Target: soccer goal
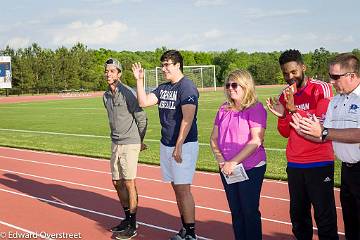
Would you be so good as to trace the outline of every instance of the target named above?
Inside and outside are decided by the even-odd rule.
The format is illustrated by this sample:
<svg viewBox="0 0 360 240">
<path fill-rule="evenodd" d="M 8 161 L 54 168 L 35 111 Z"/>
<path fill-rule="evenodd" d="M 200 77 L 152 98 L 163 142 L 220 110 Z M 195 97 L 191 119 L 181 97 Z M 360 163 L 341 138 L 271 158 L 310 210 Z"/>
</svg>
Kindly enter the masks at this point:
<svg viewBox="0 0 360 240">
<path fill-rule="evenodd" d="M 216 91 L 216 84 L 215 65 L 199 65 L 197 66 L 183 66 L 183 71 L 184 75 L 191 79 L 198 88 L 203 90 L 208 89 Z M 166 82 L 164 78 L 160 67 L 156 67 L 155 69 L 145 69 L 144 84 L 145 90 L 148 92 L 153 90 L 160 84 Z"/>
</svg>

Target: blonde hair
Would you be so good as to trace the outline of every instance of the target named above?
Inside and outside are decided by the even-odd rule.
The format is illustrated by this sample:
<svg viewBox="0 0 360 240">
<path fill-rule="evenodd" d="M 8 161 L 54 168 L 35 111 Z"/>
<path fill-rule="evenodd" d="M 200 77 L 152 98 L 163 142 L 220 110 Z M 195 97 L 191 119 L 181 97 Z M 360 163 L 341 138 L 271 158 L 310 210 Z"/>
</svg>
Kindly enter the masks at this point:
<svg viewBox="0 0 360 240">
<path fill-rule="evenodd" d="M 251 74 L 246 70 L 239 69 L 234 71 L 230 73 L 225 81 L 225 85 L 230 81 L 238 83 L 241 87 L 244 93 L 240 105 L 241 109 L 245 109 L 248 108 L 258 102 L 258 99 L 255 90 L 255 86 L 253 78 Z M 228 108 L 231 109 L 235 109 L 235 104 L 234 100 L 230 97 L 228 90 L 224 87 L 224 92 L 228 102 Z"/>
</svg>

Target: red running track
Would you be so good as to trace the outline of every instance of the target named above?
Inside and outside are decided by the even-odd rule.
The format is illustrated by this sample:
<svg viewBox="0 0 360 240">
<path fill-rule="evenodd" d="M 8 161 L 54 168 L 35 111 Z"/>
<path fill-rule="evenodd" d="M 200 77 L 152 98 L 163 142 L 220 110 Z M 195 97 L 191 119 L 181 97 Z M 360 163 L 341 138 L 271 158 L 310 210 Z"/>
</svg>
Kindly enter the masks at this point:
<svg viewBox="0 0 360 240">
<path fill-rule="evenodd" d="M 122 208 L 112 187 L 108 161 L 99 159 L 24 150 L 0 147 L 0 238 L 10 239 L 15 234 L 23 234 L 21 239 L 25 239 L 27 234 L 42 233 L 41 237 L 49 239 L 67 239 L 79 237 L 87 240 L 110 239 L 115 237 L 107 230 L 123 218 Z M 161 181 L 160 169 L 156 166 L 139 165 L 137 184 L 139 195 L 139 205 L 137 218 L 139 222 L 139 235 L 134 239 L 167 239 L 179 230 L 180 223 L 173 191 L 169 185 Z M 233 239 L 231 223 L 231 218 L 222 185 L 218 174 L 196 172 L 192 189 L 196 205 L 196 226 L 199 239 Z M 289 198 L 286 182 L 264 180 L 260 205 L 262 214 L 263 240 L 293 239 L 288 211 L 289 207 Z M 344 239 L 341 209 L 339 201 L 339 190 L 335 189 L 340 239 Z M 316 228 L 314 232 L 316 238 Z"/>
</svg>

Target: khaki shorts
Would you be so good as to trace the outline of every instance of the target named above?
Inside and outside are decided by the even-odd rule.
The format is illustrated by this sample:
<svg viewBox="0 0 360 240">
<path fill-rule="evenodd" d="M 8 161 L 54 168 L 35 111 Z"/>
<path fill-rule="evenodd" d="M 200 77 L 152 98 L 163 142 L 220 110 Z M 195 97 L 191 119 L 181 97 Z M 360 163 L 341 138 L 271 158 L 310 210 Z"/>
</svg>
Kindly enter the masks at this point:
<svg viewBox="0 0 360 240">
<path fill-rule="evenodd" d="M 111 168 L 112 178 L 114 180 L 126 179 L 127 180 L 135 179 L 137 174 L 138 159 L 141 145 L 139 144 L 135 144 L 119 145 L 112 143 L 111 148 L 112 154 L 110 164 Z"/>
</svg>

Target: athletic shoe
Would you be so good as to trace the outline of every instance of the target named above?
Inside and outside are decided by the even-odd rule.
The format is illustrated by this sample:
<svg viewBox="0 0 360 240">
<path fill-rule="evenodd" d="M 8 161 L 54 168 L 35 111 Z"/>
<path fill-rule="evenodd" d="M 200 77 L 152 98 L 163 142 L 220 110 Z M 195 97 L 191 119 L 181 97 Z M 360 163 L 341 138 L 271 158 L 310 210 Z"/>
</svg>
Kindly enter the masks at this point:
<svg viewBox="0 0 360 240">
<path fill-rule="evenodd" d="M 122 232 L 126 230 L 129 226 L 130 223 L 129 220 L 123 220 L 119 225 L 115 226 L 110 229 L 111 232 Z"/>
<path fill-rule="evenodd" d="M 190 235 L 186 235 L 184 239 L 187 240 L 197 240 L 196 236 L 194 239 L 194 237 Z"/>
<path fill-rule="evenodd" d="M 136 236 L 137 236 L 137 232 L 136 228 L 132 227 L 129 225 L 127 229 L 119 233 L 115 238 L 115 239 L 119 240 L 123 240 L 130 239 Z"/>
<path fill-rule="evenodd" d="M 175 235 L 168 240 L 184 240 L 186 235 L 186 230 L 185 228 L 181 228 L 179 232 Z"/>
</svg>

